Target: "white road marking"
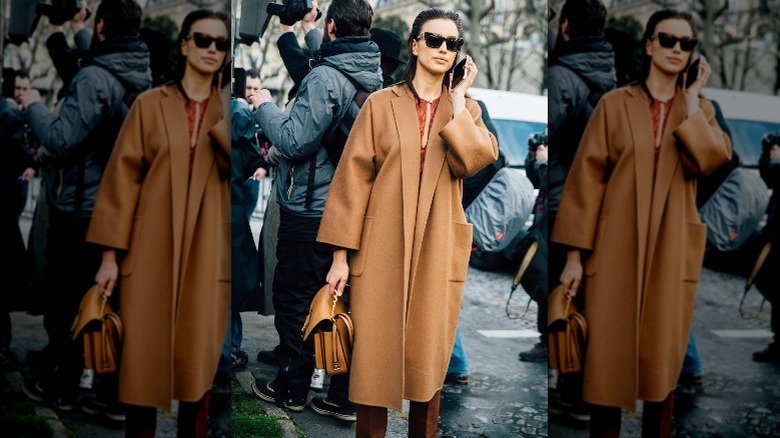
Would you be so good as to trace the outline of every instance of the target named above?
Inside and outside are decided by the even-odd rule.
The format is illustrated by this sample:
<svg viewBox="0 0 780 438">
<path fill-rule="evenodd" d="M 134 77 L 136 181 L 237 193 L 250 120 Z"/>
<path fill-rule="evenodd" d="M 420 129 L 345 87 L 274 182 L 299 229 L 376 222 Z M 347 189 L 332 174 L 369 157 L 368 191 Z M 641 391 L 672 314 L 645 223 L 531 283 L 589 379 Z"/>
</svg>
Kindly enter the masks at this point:
<svg viewBox="0 0 780 438">
<path fill-rule="evenodd" d="M 769 338 L 773 337 L 773 333 L 767 330 L 712 330 L 712 333 L 719 337 L 724 338 Z"/>
<path fill-rule="evenodd" d="M 524 329 L 520 330 L 477 330 L 477 332 L 483 336 L 490 338 L 532 338 L 537 337 L 541 334 L 533 330 L 529 329 Z"/>
</svg>

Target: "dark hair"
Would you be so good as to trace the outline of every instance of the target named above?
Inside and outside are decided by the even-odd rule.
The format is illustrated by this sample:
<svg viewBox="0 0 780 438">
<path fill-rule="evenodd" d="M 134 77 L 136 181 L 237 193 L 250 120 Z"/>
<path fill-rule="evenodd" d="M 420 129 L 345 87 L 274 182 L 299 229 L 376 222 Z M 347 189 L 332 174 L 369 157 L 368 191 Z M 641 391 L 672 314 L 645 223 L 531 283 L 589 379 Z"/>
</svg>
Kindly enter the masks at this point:
<svg viewBox="0 0 780 438">
<path fill-rule="evenodd" d="M 31 78 L 27 70 L 24 69 L 14 70 L 14 78 L 28 79 L 31 80 Z"/>
<path fill-rule="evenodd" d="M 686 11 L 679 11 L 671 9 L 662 9 L 652 14 L 648 20 L 641 40 L 642 60 L 639 69 L 638 77 L 641 82 L 645 82 L 649 75 L 652 59 L 646 52 L 646 45 L 654 36 L 657 25 L 663 21 L 673 19 L 678 19 L 686 21 L 691 27 L 693 37 L 696 38 L 696 29 L 694 24 L 692 15 Z M 693 57 L 691 52 L 685 67 L 681 72 L 685 70 L 690 64 Z M 678 74 L 677 84 L 682 86 L 683 74 Z"/>
<path fill-rule="evenodd" d="M 409 88 L 418 101 L 419 97 L 413 85 L 412 81 L 416 74 L 417 56 L 412 53 L 412 43 L 419 38 L 422 26 L 428 21 L 436 19 L 448 19 L 455 23 L 458 33 L 458 38 L 463 38 L 463 31 L 461 19 L 457 12 L 453 11 L 446 11 L 441 9 L 434 8 L 419 12 L 412 25 L 408 41 L 407 40 L 409 55 L 403 81 Z M 449 74 L 445 74 L 443 80 L 443 86 L 449 87 Z M 450 69 L 456 64 L 457 56 L 456 56 Z"/>
<path fill-rule="evenodd" d="M 568 28 L 567 32 L 570 37 L 597 36 L 603 35 L 606 22 L 607 11 L 606 8 L 600 0 L 567 0 L 562 7 L 559 19 L 559 23 L 563 23 L 564 19 L 568 21 Z"/>
<path fill-rule="evenodd" d="M 196 22 L 207 19 L 213 19 L 221 21 L 225 26 L 229 34 L 231 29 L 228 15 L 220 11 L 215 11 L 208 9 L 199 9 L 189 13 L 183 20 L 179 34 L 176 41 L 177 59 L 173 75 L 173 81 L 177 86 L 184 96 L 186 101 L 190 101 L 180 82 L 184 75 L 186 67 L 186 58 L 181 52 L 181 45 L 189 36 L 191 31 L 192 25 Z M 217 72 L 221 71 L 228 61 L 229 53 L 226 52 L 223 62 Z M 219 87 L 218 78 L 219 74 L 215 73 L 213 79 L 212 86 Z"/>
<path fill-rule="evenodd" d="M 106 37 L 131 36 L 138 36 L 142 15 L 142 10 L 138 3 L 134 0 L 102 0 L 96 11 L 95 18 L 95 22 L 102 20 L 104 24 L 103 33 Z"/>
<path fill-rule="evenodd" d="M 260 79 L 260 75 L 258 71 L 254 69 L 248 69 L 250 70 L 246 70 L 246 78 Z"/>
<path fill-rule="evenodd" d="M 348 36 L 368 36 L 372 23 L 373 9 L 365 0 L 334 0 L 328 8 L 325 21 L 333 20 L 335 25 L 335 34 L 337 38 Z"/>
</svg>

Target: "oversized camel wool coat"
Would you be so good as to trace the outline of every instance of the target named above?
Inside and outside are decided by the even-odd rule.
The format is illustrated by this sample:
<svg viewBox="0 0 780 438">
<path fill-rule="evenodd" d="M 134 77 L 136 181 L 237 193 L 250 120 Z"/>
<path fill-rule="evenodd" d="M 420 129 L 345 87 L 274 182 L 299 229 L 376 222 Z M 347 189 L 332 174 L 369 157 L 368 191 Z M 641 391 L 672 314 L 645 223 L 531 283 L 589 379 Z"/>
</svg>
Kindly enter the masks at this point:
<svg viewBox="0 0 780 438">
<path fill-rule="evenodd" d="M 420 170 L 420 132 L 414 97 L 406 86 L 398 85 L 371 94 L 355 123 L 331 185 L 318 235 L 319 241 L 356 251 L 350 257 L 350 304 L 355 330 L 349 398 L 352 402 L 401 410 L 403 399 L 427 403 L 442 386 L 453 346 L 472 239 L 472 226 L 467 223 L 461 203 L 462 181 L 496 159 L 498 151 L 495 139 L 484 127 L 479 107 L 472 99 L 466 99 L 467 109 L 454 118 L 451 98 L 446 91 L 442 93 L 431 131 L 422 174 Z"/>
<path fill-rule="evenodd" d="M 198 136 L 191 175 L 189 171 L 190 142 L 183 97 L 174 85 L 149 90 L 139 96 L 129 112 L 120 132 L 100 187 L 87 238 L 91 242 L 120 250 L 119 269 L 120 313 L 125 329 L 119 376 L 119 400 L 125 403 L 171 410 L 171 400 L 196 401 L 211 387 L 223 342 L 230 301 L 230 208 L 229 202 L 230 146 L 229 118 L 224 117 L 225 104 L 216 89 L 211 93 Z"/>
<path fill-rule="evenodd" d="M 592 252 L 584 262 L 584 284 L 585 314 L 590 330 L 584 374 L 584 400 L 593 404 L 635 409 L 636 400 L 661 401 L 676 387 L 689 335 L 697 285 L 704 255 L 706 226 L 701 223 L 695 204 L 696 178 L 707 174 L 730 159 L 731 142 L 718 128 L 712 103 L 700 99 L 700 110 L 688 118 L 684 93 L 677 89 L 661 143 L 657 172 L 653 172 L 655 142 L 648 98 L 640 85 L 629 85 L 606 94 L 598 104 L 588 124 L 566 182 L 552 237 L 553 241 Z"/>
</svg>

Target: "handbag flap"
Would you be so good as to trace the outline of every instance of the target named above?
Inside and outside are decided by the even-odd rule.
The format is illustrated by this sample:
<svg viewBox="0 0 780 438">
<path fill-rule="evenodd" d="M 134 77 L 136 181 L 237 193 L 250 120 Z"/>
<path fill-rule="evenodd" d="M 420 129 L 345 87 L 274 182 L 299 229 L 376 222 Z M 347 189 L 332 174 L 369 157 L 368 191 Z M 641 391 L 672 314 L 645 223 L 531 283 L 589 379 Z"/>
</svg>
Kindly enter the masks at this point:
<svg viewBox="0 0 780 438">
<path fill-rule="evenodd" d="M 101 321 L 106 313 L 113 313 L 113 309 L 108 301 L 103 302 L 103 297 L 100 291 L 100 286 L 96 283 L 88 290 L 82 299 L 79 307 L 79 311 L 73 324 L 71 329 L 72 333 L 72 339 L 75 340 L 85 327 L 88 324 L 93 321 Z"/>
<path fill-rule="evenodd" d="M 302 330 L 303 339 L 307 339 L 316 326 L 323 321 L 331 320 L 333 315 L 341 313 L 347 313 L 343 300 L 337 300 L 335 307 L 335 311 L 333 311 L 333 299 L 335 295 L 331 294 L 329 290 L 329 285 L 325 284 L 317 293 L 312 301 L 309 313 L 304 323 Z"/>
<path fill-rule="evenodd" d="M 576 306 L 566 292 L 563 284 L 559 284 L 551 293 L 548 299 L 548 328 L 559 321 L 566 321 L 571 313 L 578 313 Z"/>
</svg>

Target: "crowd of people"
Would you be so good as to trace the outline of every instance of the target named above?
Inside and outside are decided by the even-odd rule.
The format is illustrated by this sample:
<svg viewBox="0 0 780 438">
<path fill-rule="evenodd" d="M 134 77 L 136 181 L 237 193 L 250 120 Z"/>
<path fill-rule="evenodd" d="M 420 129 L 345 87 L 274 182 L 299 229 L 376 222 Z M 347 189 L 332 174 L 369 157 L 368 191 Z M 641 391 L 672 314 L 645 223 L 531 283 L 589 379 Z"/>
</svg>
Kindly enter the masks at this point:
<svg viewBox="0 0 780 438">
<path fill-rule="evenodd" d="M 25 304 L 3 298 L 0 316 L 0 367 L 10 369 L 19 360 L 12 350 L 11 310 L 38 308 L 49 345 L 25 358 L 34 371 L 21 386 L 26 397 L 66 412 L 78 406 L 87 414 L 124 422 L 127 436 L 155 436 L 158 409 L 169 410 L 177 400 L 179 436 L 206 436 L 212 387 L 218 382 L 229 386 L 232 371 L 248 364 L 240 312 L 272 313 L 279 344 L 256 358 L 277 367 L 274 376 L 258 376 L 251 387 L 256 398 L 296 413 L 306 409 L 355 424 L 356 437 L 385 437 L 389 409 L 401 410 L 405 399 L 410 401 L 409 436 L 436 437 L 443 384 L 469 384 L 468 358 L 457 330 L 473 232 L 463 211 L 503 161 L 487 109 L 467 93 L 481 73 L 473 59 L 465 57 L 465 78 L 455 86 L 452 74 L 465 42 L 461 17 L 454 11 L 427 8 L 415 17 L 407 39 L 373 26 L 373 9 L 365 0 L 333 0 L 322 14 L 316 1 L 300 22 L 306 47 L 300 47 L 293 24 L 282 21 L 277 47 L 293 85 L 288 95 L 275 99 L 256 70 L 241 70 L 230 89 L 230 15 L 202 8 L 186 14 L 175 42 L 175 67 L 165 82 L 141 31 L 142 9 L 136 0 L 101 0 L 88 29 L 86 1 L 70 21 L 76 47 L 69 47 L 61 23 L 52 23 L 46 48 L 63 84 L 52 112 L 23 70 L 14 73 L 14 100 L 0 100 L 0 202 L 3 207 L 3 275 Z M 649 436 L 670 436 L 675 388 L 683 378 L 700 383 L 701 369 L 691 324 L 706 242 L 705 227 L 698 218 L 697 181 L 733 162 L 731 139 L 716 105 L 701 95 L 712 71 L 705 57 L 700 57 L 693 81 L 687 81 L 698 39 L 691 14 L 663 8 L 650 16 L 640 43 L 643 55 L 632 75 L 605 27 L 607 11 L 600 0 L 567 0 L 561 8 L 549 65 L 549 130 L 530 136 L 526 172 L 539 192 L 528 238 L 537 242 L 544 262 L 532 295 L 538 302 L 539 343 L 519 355 L 520 361 L 545 362 L 548 356 L 546 295 L 560 283 L 586 312 L 590 333 L 583 373 L 559 375 L 548 406 L 551 413 L 590 422 L 591 436 L 619 436 L 622 408 L 632 410 L 644 400 L 643 433 Z M 323 371 L 315 369 L 314 345 L 300 336 L 314 296 L 324 286 L 348 303 L 356 333 L 349 373 L 331 375 L 325 395 L 309 398 L 310 388 L 323 388 Z M 83 295 L 94 283 L 119 310 L 125 330 L 118 373 L 85 375 L 82 346 L 70 333 Z M 761 239 L 772 244 L 764 266 L 777 266 L 780 230 L 780 133 L 768 133 L 761 143 L 760 174 L 773 193 Z M 757 361 L 780 363 L 780 310 L 769 268 L 755 281 L 770 302 L 774 342 L 752 357 Z M 18 224 L 30 180 L 40 173 L 43 181 L 27 249 Z M 258 242 L 248 223 L 258 201 L 258 179 L 274 178 Z M 360 93 L 368 93 L 343 144 L 338 144 L 338 132 Z M 93 386 L 95 397 L 82 397 L 79 387 Z"/>
</svg>

